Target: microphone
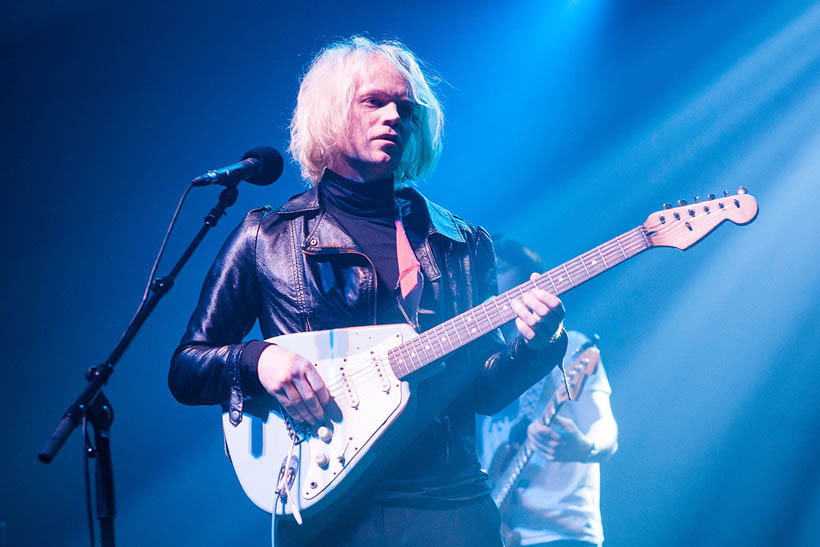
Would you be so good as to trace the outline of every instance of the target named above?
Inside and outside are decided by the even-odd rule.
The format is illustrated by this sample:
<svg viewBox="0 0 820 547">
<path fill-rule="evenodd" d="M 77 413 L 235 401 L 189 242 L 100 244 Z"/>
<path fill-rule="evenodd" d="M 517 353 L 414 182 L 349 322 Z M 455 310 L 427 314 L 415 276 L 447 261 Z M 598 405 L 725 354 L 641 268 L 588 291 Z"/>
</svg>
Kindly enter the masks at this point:
<svg viewBox="0 0 820 547">
<path fill-rule="evenodd" d="M 273 148 L 268 146 L 259 146 L 245 153 L 240 162 L 218 169 L 210 171 L 193 179 L 192 186 L 198 187 L 216 184 L 227 186 L 233 186 L 243 179 L 253 184 L 262 186 L 271 184 L 278 179 L 283 170 L 283 160 L 281 154 Z"/>
</svg>

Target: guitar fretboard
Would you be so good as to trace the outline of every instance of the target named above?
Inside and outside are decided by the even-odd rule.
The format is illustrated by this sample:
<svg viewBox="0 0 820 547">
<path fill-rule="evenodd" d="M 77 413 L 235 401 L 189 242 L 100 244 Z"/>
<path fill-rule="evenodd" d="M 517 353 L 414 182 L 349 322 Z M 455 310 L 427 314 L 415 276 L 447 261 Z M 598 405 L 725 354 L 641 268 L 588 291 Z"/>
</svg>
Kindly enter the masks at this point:
<svg viewBox="0 0 820 547">
<path fill-rule="evenodd" d="M 652 244 L 643 227 L 639 226 L 567 262 L 540 275 L 536 278 L 501 294 L 389 350 L 388 357 L 391 366 L 397 377 L 401 379 L 514 319 L 516 315 L 511 304 L 513 300 L 519 299 L 528 291 L 537 287 L 556 295 L 560 295 L 649 248 Z"/>
<path fill-rule="evenodd" d="M 524 468 L 532 457 L 533 451 L 528 444 L 524 444 L 516 453 L 514 457 L 499 480 L 497 485 L 491 493 L 491 497 L 498 507 L 501 507 L 511 492 Z"/>
</svg>

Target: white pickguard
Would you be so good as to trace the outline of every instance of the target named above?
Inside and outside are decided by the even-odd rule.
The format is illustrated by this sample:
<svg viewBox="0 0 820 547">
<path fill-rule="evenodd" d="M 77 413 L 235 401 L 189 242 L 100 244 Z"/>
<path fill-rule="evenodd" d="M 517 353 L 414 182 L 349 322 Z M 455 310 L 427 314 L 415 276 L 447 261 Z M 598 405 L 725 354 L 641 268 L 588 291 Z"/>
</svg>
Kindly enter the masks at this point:
<svg viewBox="0 0 820 547">
<path fill-rule="evenodd" d="M 297 476 L 291 487 L 291 496 L 287 504 L 277 503 L 276 514 L 293 514 L 292 503 L 298 503 L 300 512 L 306 516 L 319 512 L 347 491 L 340 484 L 352 484 L 354 478 L 363 473 L 380 451 L 372 449 L 407 407 L 411 391 L 408 382 L 399 380 L 387 362 L 387 351 L 418 334 L 408 325 L 387 325 L 302 333 L 280 336 L 268 340 L 303 356 L 316 365 L 338 408 L 331 405 L 325 425 L 331 436 L 326 442 L 319 437 L 321 430 L 315 429 L 307 440 L 295 448 Z M 285 423 L 280 414 L 247 400 L 242 421 L 235 428 L 230 422 L 228 413 L 223 413 L 223 428 L 227 449 L 242 488 L 255 505 L 268 512 L 273 512 L 275 488 L 281 467 L 292 445 Z M 262 450 L 254 454 L 254 444 Z M 263 439 L 253 439 L 261 433 Z"/>
</svg>

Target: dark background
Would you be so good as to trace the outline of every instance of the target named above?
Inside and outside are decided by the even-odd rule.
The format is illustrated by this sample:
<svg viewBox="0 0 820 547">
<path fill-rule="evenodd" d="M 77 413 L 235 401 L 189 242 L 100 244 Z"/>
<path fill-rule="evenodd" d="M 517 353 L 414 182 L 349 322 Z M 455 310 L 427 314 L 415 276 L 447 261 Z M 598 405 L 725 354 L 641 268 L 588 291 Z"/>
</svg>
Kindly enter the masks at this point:
<svg viewBox="0 0 820 547">
<path fill-rule="evenodd" d="M 0 521 L 5 524 L 4 546 L 87 545 L 79 435 L 74 435 L 51 465 L 40 464 L 35 456 L 83 385 L 84 370 L 108 356 L 138 303 L 154 256 L 179 195 L 193 175 L 235 161 L 250 147 L 267 143 L 284 150 L 298 82 L 306 63 L 327 41 L 357 33 L 401 39 L 441 74 L 447 121 L 443 160 L 421 191 L 465 218 L 529 243 L 553 267 L 641 223 L 664 202 L 745 186 L 760 200 L 760 217 L 748 227 L 724 226 L 686 253 L 660 248 L 637 258 L 564 296 L 570 327 L 599 335 L 613 390 L 612 404 L 620 429 L 620 451 L 603 469 L 602 507 L 607 544 L 615 546 L 809 545 L 820 535 L 818 367 L 820 280 L 817 261 L 820 239 L 815 221 L 820 153 L 820 6 L 814 3 L 745 1 L 667 3 L 573 0 L 472 3 L 272 2 L 188 3 L 8 2 L 1 13 L 3 168 L 2 258 L 3 358 L 0 396 L 5 436 L 0 453 Z M 120 363 L 106 392 L 116 411 L 113 437 L 119 545 L 266 545 L 270 519 L 246 500 L 222 451 L 219 409 L 178 405 L 166 388 L 167 367 L 217 248 L 247 209 L 278 204 L 305 187 L 290 163 L 273 187 L 242 186 L 240 200 L 203 244 Z M 207 187 L 191 194 L 167 255 L 176 258 L 215 201 L 219 190 Z"/>
</svg>

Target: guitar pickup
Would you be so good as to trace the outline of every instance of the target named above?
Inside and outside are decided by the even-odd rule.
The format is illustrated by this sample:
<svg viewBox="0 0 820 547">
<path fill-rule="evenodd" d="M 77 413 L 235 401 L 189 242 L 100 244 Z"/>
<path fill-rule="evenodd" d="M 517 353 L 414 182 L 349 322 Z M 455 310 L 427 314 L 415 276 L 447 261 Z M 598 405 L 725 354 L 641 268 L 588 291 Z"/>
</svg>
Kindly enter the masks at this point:
<svg viewBox="0 0 820 547">
<path fill-rule="evenodd" d="M 388 376 L 384 369 L 383 364 L 379 358 L 373 358 L 372 363 L 375 370 L 378 376 L 382 391 L 389 394 L 390 388 L 390 381 Z"/>
<path fill-rule="evenodd" d="M 355 409 L 359 406 L 359 399 L 355 390 L 352 380 L 349 375 L 344 366 L 340 366 L 339 369 L 347 397 L 348 402 L 349 406 Z"/>
</svg>

